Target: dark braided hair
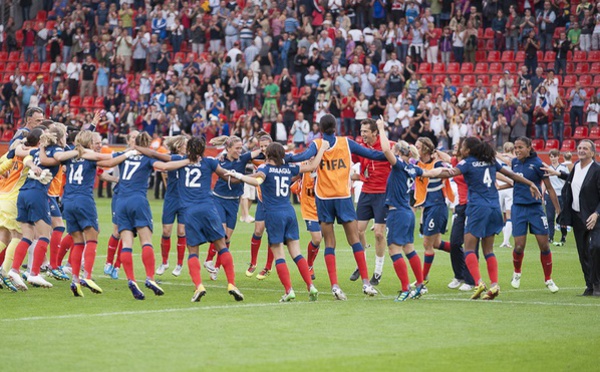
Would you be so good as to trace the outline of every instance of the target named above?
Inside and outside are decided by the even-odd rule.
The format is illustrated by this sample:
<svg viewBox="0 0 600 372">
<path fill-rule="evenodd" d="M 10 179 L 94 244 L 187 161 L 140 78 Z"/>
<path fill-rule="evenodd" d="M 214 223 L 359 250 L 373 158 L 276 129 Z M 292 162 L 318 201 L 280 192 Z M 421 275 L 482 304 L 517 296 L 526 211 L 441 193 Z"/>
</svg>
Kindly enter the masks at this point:
<svg viewBox="0 0 600 372">
<path fill-rule="evenodd" d="M 25 145 L 29 147 L 33 147 L 38 145 L 41 136 L 44 132 L 44 130 L 39 127 L 35 127 L 37 128 L 32 129 L 27 136 L 26 139 Z"/>
<path fill-rule="evenodd" d="M 192 163 L 196 163 L 203 155 L 205 150 L 206 144 L 204 138 L 193 137 L 188 141 L 187 146 L 187 151 L 188 157 Z"/>
<path fill-rule="evenodd" d="M 284 163 L 285 151 L 284 147 L 279 143 L 274 142 L 269 145 L 266 150 L 266 154 L 267 160 L 273 161 L 277 166 L 281 166 Z"/>
<path fill-rule="evenodd" d="M 486 142 L 482 141 L 475 137 L 469 137 L 464 140 L 463 145 L 469 150 L 469 154 L 474 157 L 481 161 L 488 163 L 492 163 L 495 161 L 495 157 L 496 153 L 493 147 Z"/>
</svg>

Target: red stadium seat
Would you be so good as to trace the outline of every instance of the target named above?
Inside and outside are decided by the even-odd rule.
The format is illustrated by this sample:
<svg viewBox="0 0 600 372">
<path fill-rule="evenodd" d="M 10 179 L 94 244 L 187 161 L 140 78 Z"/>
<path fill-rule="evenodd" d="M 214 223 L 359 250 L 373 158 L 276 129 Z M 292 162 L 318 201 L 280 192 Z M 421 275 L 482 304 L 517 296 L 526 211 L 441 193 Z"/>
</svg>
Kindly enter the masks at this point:
<svg viewBox="0 0 600 372">
<path fill-rule="evenodd" d="M 460 69 L 460 65 L 461 64 L 453 62 L 455 63 L 449 63 L 447 67 L 446 72 L 448 74 L 458 74 Z"/>
<path fill-rule="evenodd" d="M 50 20 L 46 22 L 46 28 L 49 30 L 55 29 L 54 28 L 56 24 L 56 21 Z"/>
<path fill-rule="evenodd" d="M 587 60 L 591 62 L 600 62 L 600 51 L 590 51 L 588 54 L 588 58 Z"/>
<path fill-rule="evenodd" d="M 490 51 L 488 54 L 488 58 L 486 59 L 490 62 L 496 62 L 500 61 L 500 52 L 496 51 Z"/>
<path fill-rule="evenodd" d="M 463 78 L 462 84 L 464 85 L 475 86 L 476 82 L 475 76 L 473 75 L 464 75 Z"/>
<path fill-rule="evenodd" d="M 71 97 L 70 102 L 70 106 L 73 107 L 80 107 L 81 105 L 81 98 L 78 96 L 73 96 L 75 97 Z"/>
<path fill-rule="evenodd" d="M 486 28 L 483 37 L 483 39 L 493 39 L 494 37 L 494 31 L 490 28 Z"/>
<path fill-rule="evenodd" d="M 560 152 L 574 152 L 576 148 L 576 144 L 574 140 L 570 139 L 565 139 L 563 142 Z"/>
<path fill-rule="evenodd" d="M 0 74 L 3 74 L 4 73 L 6 68 L 6 64 L 2 63 L 0 63 Z"/>
<path fill-rule="evenodd" d="M 481 75 L 477 76 L 477 79 L 481 79 L 484 86 L 486 86 L 486 87 L 490 85 L 490 79 L 488 75 L 487 74 L 485 75 Z"/>
<path fill-rule="evenodd" d="M 596 126 L 594 127 L 592 127 L 589 134 L 589 138 L 595 140 L 600 139 L 600 127 Z"/>
<path fill-rule="evenodd" d="M 237 121 L 241 116 L 246 114 L 247 113 L 243 110 L 236 110 L 232 118 L 234 122 L 238 122 Z"/>
<path fill-rule="evenodd" d="M 589 71 L 589 66 L 587 62 L 579 62 L 581 63 L 577 63 L 575 69 L 575 74 L 587 74 Z"/>
<path fill-rule="evenodd" d="M 480 62 L 487 61 L 487 54 L 485 51 L 479 50 L 477 51 L 476 52 L 476 62 Z"/>
<path fill-rule="evenodd" d="M 41 68 L 41 66 L 39 62 L 32 62 L 29 66 L 29 71 L 35 73 L 39 73 Z"/>
<path fill-rule="evenodd" d="M 2 51 L 0 53 L 0 62 L 4 62 L 8 60 L 8 54 L 9 53 Z"/>
<path fill-rule="evenodd" d="M 8 73 L 12 73 L 11 74 L 16 70 L 17 66 L 16 62 L 8 62 L 6 65 L 6 70 L 4 70 Z"/>
<path fill-rule="evenodd" d="M 474 67 L 472 63 L 463 63 L 460 69 L 460 74 L 463 75 L 472 74 L 474 70 Z"/>
<path fill-rule="evenodd" d="M 489 68 L 487 63 L 477 63 L 475 67 L 475 74 L 487 74 L 488 72 L 488 68 Z"/>
<path fill-rule="evenodd" d="M 513 62 L 515 58 L 514 52 L 512 51 L 505 51 L 502 53 L 501 60 L 503 62 Z"/>
<path fill-rule="evenodd" d="M 425 79 L 426 83 L 430 86 L 433 85 L 434 79 L 433 75 L 429 74 L 425 74 L 420 77 L 423 79 Z"/>
<path fill-rule="evenodd" d="M 594 75 L 594 76 L 594 78 L 596 77 L 595 74 L 596 75 L 600 74 L 600 62 L 593 62 L 591 65 L 590 70 L 590 74 Z"/>
<path fill-rule="evenodd" d="M 572 132 L 571 126 L 566 126 L 563 133 L 563 138 L 568 139 L 570 139 L 572 136 Z M 568 123 L 571 121 L 567 120 L 566 120 L 563 122 Z M 568 115 L 567 118 L 568 119 Z"/>
<path fill-rule="evenodd" d="M 587 61 L 587 53 L 584 51 L 575 51 L 574 54 L 573 58 L 573 62 L 583 62 Z"/>
<path fill-rule="evenodd" d="M 546 142 L 545 151 L 549 151 L 555 149 L 559 149 L 559 141 L 556 139 L 550 139 Z"/>
<path fill-rule="evenodd" d="M 491 80 L 490 85 L 498 85 L 500 80 L 503 78 L 503 75 L 493 75 Z"/>
<path fill-rule="evenodd" d="M 18 65 L 19 70 L 23 73 L 29 72 L 30 70 L 30 64 L 26 62 L 20 62 Z"/>
<path fill-rule="evenodd" d="M 492 75 L 497 74 L 502 74 L 503 72 L 501 63 L 490 63 L 489 70 L 489 72 L 488 73 Z"/>
<path fill-rule="evenodd" d="M 47 12 L 42 10 L 38 10 L 38 12 L 36 16 L 36 20 L 39 22 L 45 22 L 47 17 Z"/>
<path fill-rule="evenodd" d="M 99 108 L 97 109 L 104 108 L 104 97 L 97 97 L 94 103 L 94 108 Z"/>
<path fill-rule="evenodd" d="M 5 142 L 10 142 L 14 135 L 14 131 L 11 129 L 7 129 L 9 130 L 4 131 L 0 140 L 0 141 Z"/>
<path fill-rule="evenodd" d="M 18 62 L 21 60 L 21 56 L 20 52 L 16 51 L 12 51 L 14 52 L 10 52 L 8 59 L 9 62 Z"/>
<path fill-rule="evenodd" d="M 545 145 L 543 139 L 535 139 L 533 140 L 532 141 L 532 148 L 537 152 L 543 151 Z"/>
<path fill-rule="evenodd" d="M 442 74 L 437 74 L 439 75 L 434 75 L 434 81 L 435 85 L 438 85 L 443 83 L 447 76 Z"/>
<path fill-rule="evenodd" d="M 427 63 L 421 63 L 419 66 L 418 70 L 418 74 L 427 74 L 431 73 L 432 67 L 431 69 L 431 64 Z"/>
<path fill-rule="evenodd" d="M 546 51 L 544 55 L 543 62 L 549 63 L 550 62 L 554 62 L 556 58 L 556 53 L 553 51 Z"/>
<path fill-rule="evenodd" d="M 525 52 L 523 51 L 517 51 L 516 55 L 515 56 L 515 62 L 523 63 L 525 60 Z"/>
<path fill-rule="evenodd" d="M 597 154 L 600 150 L 600 140 L 598 140 L 594 141 L 594 142 L 596 150 L 596 152 Z"/>
<path fill-rule="evenodd" d="M 581 75 L 580 78 L 580 82 L 583 87 L 592 87 L 592 79 L 591 75 Z M 595 92 L 595 91 L 591 94 L 593 95 Z M 594 90 L 593 87 L 592 90 Z M 588 97 L 590 97 L 589 95 Z"/>
<path fill-rule="evenodd" d="M 516 74 L 517 70 L 517 66 L 516 63 L 515 63 L 509 62 L 511 63 L 504 63 L 504 70 L 508 70 L 510 74 Z"/>
<path fill-rule="evenodd" d="M 580 139 L 584 139 L 588 137 L 588 130 L 587 126 L 578 126 L 576 128 L 572 138 L 575 139 L 579 140 Z"/>
<path fill-rule="evenodd" d="M 564 80 L 563 82 L 563 86 L 567 88 L 569 88 L 574 87 L 577 80 L 577 77 L 573 75 L 567 75 Z"/>
<path fill-rule="evenodd" d="M 460 75 L 451 75 L 447 76 L 450 80 L 453 86 L 459 86 L 461 82 L 461 78 Z"/>
<path fill-rule="evenodd" d="M 445 65 L 440 63 L 435 63 L 433 66 L 432 74 L 440 74 L 445 72 Z"/>
<path fill-rule="evenodd" d="M 82 101 L 81 106 L 89 110 L 90 108 L 91 110 L 94 106 L 94 97 L 89 96 L 85 96 Z"/>
<path fill-rule="evenodd" d="M 568 74 L 573 74 L 575 70 L 575 64 L 571 62 L 570 64 L 568 61 L 567 65 L 567 69 L 566 67 L 567 73 Z"/>
<path fill-rule="evenodd" d="M 271 131 L 271 128 L 272 124 L 273 123 L 267 122 L 263 124 L 263 130 L 267 132 L 268 133 L 272 132 Z"/>
<path fill-rule="evenodd" d="M 565 32 L 565 27 L 556 27 L 554 33 L 553 37 L 554 39 L 558 39 L 560 37 L 560 33 Z"/>
<path fill-rule="evenodd" d="M 42 73 L 49 73 L 50 71 L 51 63 L 49 62 L 45 62 L 41 64 L 40 71 Z"/>
</svg>

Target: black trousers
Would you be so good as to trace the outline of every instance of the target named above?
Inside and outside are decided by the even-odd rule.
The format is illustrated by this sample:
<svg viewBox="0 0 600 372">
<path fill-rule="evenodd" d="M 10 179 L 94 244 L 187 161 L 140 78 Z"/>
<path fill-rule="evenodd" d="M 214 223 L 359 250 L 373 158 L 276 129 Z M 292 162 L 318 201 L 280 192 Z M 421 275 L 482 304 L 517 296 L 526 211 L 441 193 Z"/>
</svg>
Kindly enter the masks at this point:
<svg viewBox="0 0 600 372">
<path fill-rule="evenodd" d="M 599 286 L 600 284 L 600 227 L 598 222 L 593 230 L 588 230 L 585 223 L 580 214 L 574 211 L 572 220 L 573 234 L 575 238 L 579 258 L 587 288 L 592 289 L 594 285 Z"/>
<path fill-rule="evenodd" d="M 461 280 L 470 285 L 475 285 L 474 280 L 466 267 L 463 248 L 462 246 L 464 242 L 464 231 L 466 219 L 466 205 L 455 205 L 455 216 L 453 220 L 450 239 L 451 249 L 450 255 L 452 268 L 456 279 Z M 475 252 L 478 257 L 478 248 Z"/>
</svg>

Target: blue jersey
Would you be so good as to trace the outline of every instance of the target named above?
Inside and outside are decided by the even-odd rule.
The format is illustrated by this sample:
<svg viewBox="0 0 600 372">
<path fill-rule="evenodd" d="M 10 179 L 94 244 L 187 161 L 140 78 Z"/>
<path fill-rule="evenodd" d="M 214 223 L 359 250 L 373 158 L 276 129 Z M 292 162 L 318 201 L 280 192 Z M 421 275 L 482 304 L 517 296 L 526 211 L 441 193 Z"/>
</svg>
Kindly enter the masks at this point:
<svg viewBox="0 0 600 372">
<path fill-rule="evenodd" d="M 212 175 L 220 165 L 216 159 L 208 157 L 203 157 L 197 162 L 186 166 L 178 170 L 179 184 L 179 191 L 181 202 L 185 205 L 189 203 L 194 204 L 212 203 L 213 199 L 211 192 Z"/>
<path fill-rule="evenodd" d="M 543 163 L 540 158 L 535 155 L 531 155 L 522 161 L 516 158 L 512 159 L 512 168 L 513 172 L 520 175 L 533 182 L 541 193 L 541 183 L 545 176 L 545 172 L 540 168 L 543 167 Z M 540 204 L 543 202 L 537 199 L 532 196 L 529 187 L 525 184 L 515 182 L 513 189 L 513 204 L 523 205 Z"/>
<path fill-rule="evenodd" d="M 233 198 L 237 199 L 243 194 L 244 188 L 243 183 L 230 183 L 220 178 L 216 182 L 213 192 L 216 196 L 226 198 L 226 199 Z M 251 151 L 243 154 L 236 160 L 231 161 L 225 156 L 223 160 L 218 163 L 223 169 L 230 170 L 234 170 L 239 173 L 244 174 L 247 163 L 252 159 Z"/>
<path fill-rule="evenodd" d="M 124 197 L 137 194 L 146 195 L 148 187 L 149 178 L 153 170 L 153 166 L 156 161 L 155 159 L 142 155 L 134 155 L 129 158 L 119 165 L 120 176 L 119 185 L 119 195 Z M 113 154 L 113 158 L 122 154 L 120 153 Z"/>
<path fill-rule="evenodd" d="M 64 199 L 71 199 L 77 196 L 84 196 L 93 197 L 93 193 L 96 171 L 96 162 L 83 159 L 72 159 L 65 163 L 67 169 L 66 176 L 66 183 L 64 187 Z"/>
<path fill-rule="evenodd" d="M 300 173 L 300 169 L 298 165 L 292 164 L 284 164 L 280 166 L 275 166 L 268 164 L 263 164 L 258 168 L 258 172 L 264 173 L 266 177 L 263 183 L 261 184 L 262 198 L 265 209 L 275 211 L 289 205 L 291 208 L 290 195 L 290 187 L 292 183 L 292 178 L 296 176 Z"/>
<path fill-rule="evenodd" d="M 42 169 L 49 169 L 54 179 L 59 170 L 61 165 L 60 164 L 55 166 L 49 167 L 42 166 L 40 163 L 39 153 L 39 149 L 32 149 L 29 154 L 33 157 L 33 163 Z M 21 188 L 21 190 L 35 189 L 44 191 L 46 194 L 48 191 L 51 183 L 43 185 L 40 181 L 28 178 L 27 179 L 24 184 Z M 55 153 L 63 152 L 62 148 L 58 146 L 52 146 L 45 149 L 47 158 L 53 158 Z"/>
<path fill-rule="evenodd" d="M 444 180 L 440 178 L 430 178 L 427 185 L 427 192 L 425 202 L 421 205 L 424 207 L 439 205 L 444 205 L 446 204 L 443 190 L 444 186 Z M 434 164 L 434 168 L 444 168 L 443 162 L 439 161 Z"/>
<path fill-rule="evenodd" d="M 385 205 L 400 209 L 411 210 L 409 202 L 409 192 L 414 182 L 414 178 L 423 174 L 423 170 L 410 164 L 406 163 L 401 159 L 397 157 L 397 162 L 392 168 L 389 176 L 387 182 L 385 201 Z"/>
<path fill-rule="evenodd" d="M 167 186 L 165 196 L 165 200 L 170 199 L 179 199 L 179 193 L 178 189 L 179 185 L 179 171 L 177 170 L 167 171 Z M 179 155 L 171 155 L 171 161 L 176 161 L 184 159 L 186 157 Z"/>
<path fill-rule="evenodd" d="M 372 150 L 359 144 L 352 140 L 348 140 L 348 145 L 352 155 L 356 155 L 373 160 L 385 161 L 386 159 L 385 154 L 380 151 Z M 293 155 L 286 154 L 285 160 L 288 162 L 296 163 L 308 160 L 317 155 L 318 151 L 316 144 L 314 142 L 309 145 L 308 149 L 301 153 Z M 330 148 L 334 147 L 337 140 L 336 136 L 324 134 L 322 139 L 330 143 Z"/>
<path fill-rule="evenodd" d="M 499 207 L 499 199 L 498 192 L 495 185 L 496 179 L 496 172 L 502 169 L 502 165 L 495 161 L 492 163 L 482 161 L 470 156 L 458 163 L 456 167 L 462 172 L 465 181 L 468 187 L 468 203 L 479 206 L 486 207 Z"/>
</svg>

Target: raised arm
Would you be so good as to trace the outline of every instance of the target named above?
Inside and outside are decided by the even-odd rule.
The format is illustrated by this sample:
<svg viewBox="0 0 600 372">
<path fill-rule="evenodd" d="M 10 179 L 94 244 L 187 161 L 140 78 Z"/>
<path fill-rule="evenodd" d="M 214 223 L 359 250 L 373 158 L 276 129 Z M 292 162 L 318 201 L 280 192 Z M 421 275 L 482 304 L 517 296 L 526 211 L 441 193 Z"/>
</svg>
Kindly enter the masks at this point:
<svg viewBox="0 0 600 372">
<path fill-rule="evenodd" d="M 513 181 L 528 185 L 530 189 L 532 196 L 533 196 L 537 199 L 541 199 L 541 194 L 539 190 L 535 184 L 531 181 L 519 175 L 504 167 L 499 170 L 500 171 L 498 172 L 502 174 L 513 180 Z M 560 208 L 556 209 L 560 211 Z"/>
<path fill-rule="evenodd" d="M 348 140 L 349 146 L 351 153 L 368 159 L 382 161 L 388 161 L 384 153 L 380 151 L 372 150 L 360 145 L 352 140 Z"/>
<path fill-rule="evenodd" d="M 381 116 L 377 121 L 377 125 L 380 136 L 380 141 L 383 153 L 390 164 L 393 166 L 397 163 L 397 159 L 390 147 L 390 143 L 385 131 L 385 122 Z"/>
<path fill-rule="evenodd" d="M 263 172 L 258 172 L 254 174 L 247 176 L 237 172 L 234 170 L 230 171 L 226 171 L 226 176 L 230 176 L 235 178 L 243 182 L 253 186 L 259 186 L 263 183 L 266 176 Z"/>
<path fill-rule="evenodd" d="M 190 164 L 190 163 L 189 159 L 181 159 L 183 160 L 163 162 L 164 161 L 158 161 L 154 163 L 154 167 L 156 170 L 163 171 L 170 171 L 179 169 L 186 166 Z"/>
<path fill-rule="evenodd" d="M 329 148 L 329 142 L 325 141 L 324 140 L 317 154 L 311 161 L 309 164 L 304 164 L 300 166 L 300 173 L 311 172 L 315 170 L 318 167 L 321 162 L 324 152 L 328 150 Z"/>
<path fill-rule="evenodd" d="M 295 163 L 302 162 L 307 160 L 313 157 L 318 153 L 315 142 L 311 143 L 307 150 L 306 150 L 301 153 L 292 155 L 286 155 L 284 159 L 285 159 L 286 162 Z"/>
<path fill-rule="evenodd" d="M 543 179 L 543 183 L 554 206 L 556 211 L 556 215 L 559 215 L 561 211 L 560 204 L 558 198 L 549 178 L 548 179 L 547 177 Z"/>
</svg>

